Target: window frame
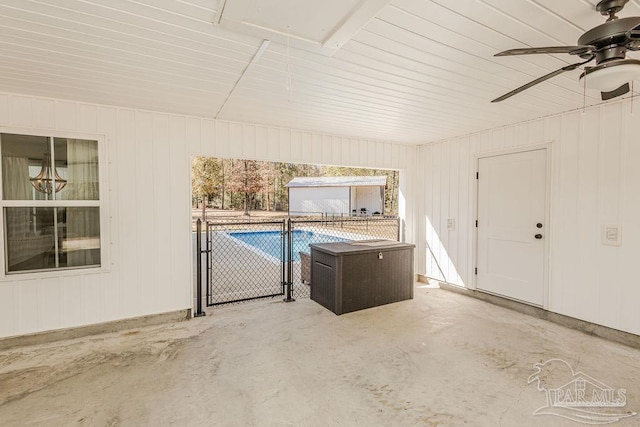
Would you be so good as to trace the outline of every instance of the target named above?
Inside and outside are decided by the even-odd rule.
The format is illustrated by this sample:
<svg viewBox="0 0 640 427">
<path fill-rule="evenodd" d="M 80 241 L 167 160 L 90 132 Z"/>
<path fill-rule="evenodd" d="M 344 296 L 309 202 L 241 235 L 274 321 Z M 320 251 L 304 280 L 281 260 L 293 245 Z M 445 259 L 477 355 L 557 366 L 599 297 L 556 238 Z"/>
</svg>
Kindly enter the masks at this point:
<svg viewBox="0 0 640 427">
<path fill-rule="evenodd" d="M 107 157 L 106 136 L 102 134 L 84 133 L 79 132 L 0 126 L 0 134 L 14 134 L 53 138 L 93 140 L 98 143 L 98 164 L 99 200 L 4 200 L 2 177 L 2 162 L 0 162 L 0 228 L 1 232 L 0 257 L 2 264 L 0 271 L 0 281 L 8 281 L 52 278 L 66 276 L 108 273 L 111 267 L 110 246 L 110 225 L 108 207 L 108 198 L 110 191 L 108 184 L 107 166 L 109 163 Z M 12 207 L 47 207 L 51 208 L 66 207 L 98 207 L 100 216 L 100 266 L 84 266 L 11 272 L 7 272 L 5 216 L 5 208 Z"/>
</svg>

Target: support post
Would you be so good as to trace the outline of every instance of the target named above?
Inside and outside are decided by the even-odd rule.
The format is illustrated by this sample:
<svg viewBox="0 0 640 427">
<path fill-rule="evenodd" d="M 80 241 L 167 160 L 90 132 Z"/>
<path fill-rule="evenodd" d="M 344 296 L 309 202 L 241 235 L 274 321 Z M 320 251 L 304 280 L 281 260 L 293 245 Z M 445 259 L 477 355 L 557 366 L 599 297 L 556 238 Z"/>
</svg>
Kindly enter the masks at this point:
<svg viewBox="0 0 640 427">
<path fill-rule="evenodd" d="M 286 272 L 288 263 L 286 255 L 286 245 L 287 239 L 286 224 L 286 220 L 283 219 L 281 225 L 281 242 L 280 240 L 281 248 L 281 278 L 282 294 L 284 295 L 286 291 L 287 283 Z"/>
<path fill-rule="evenodd" d="M 287 272 L 286 289 L 284 301 L 289 302 L 296 301 L 292 296 L 292 285 L 293 287 L 292 278 L 292 262 L 293 246 L 293 242 L 292 223 L 290 217 L 287 221 Z"/>
<path fill-rule="evenodd" d="M 202 222 L 200 218 L 198 218 L 196 224 L 196 258 L 197 280 L 197 288 L 196 292 L 197 296 L 196 307 L 196 312 L 194 313 L 194 317 L 201 317 L 207 315 L 202 309 L 202 262 L 201 258 L 203 252 L 201 246 L 202 240 L 201 236 L 202 230 Z"/>
</svg>

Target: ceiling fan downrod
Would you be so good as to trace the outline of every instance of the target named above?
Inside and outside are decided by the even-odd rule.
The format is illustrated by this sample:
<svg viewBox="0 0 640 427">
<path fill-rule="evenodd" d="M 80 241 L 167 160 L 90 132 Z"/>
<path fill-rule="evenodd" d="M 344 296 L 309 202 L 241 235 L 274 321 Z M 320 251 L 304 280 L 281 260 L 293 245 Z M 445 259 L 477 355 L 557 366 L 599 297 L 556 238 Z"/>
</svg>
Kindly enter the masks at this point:
<svg viewBox="0 0 640 427">
<path fill-rule="evenodd" d="M 607 22 L 613 21 L 619 18 L 615 15 L 621 11 L 629 0 L 601 0 L 596 6 L 596 10 L 600 12 L 603 16 L 608 16 Z"/>
</svg>

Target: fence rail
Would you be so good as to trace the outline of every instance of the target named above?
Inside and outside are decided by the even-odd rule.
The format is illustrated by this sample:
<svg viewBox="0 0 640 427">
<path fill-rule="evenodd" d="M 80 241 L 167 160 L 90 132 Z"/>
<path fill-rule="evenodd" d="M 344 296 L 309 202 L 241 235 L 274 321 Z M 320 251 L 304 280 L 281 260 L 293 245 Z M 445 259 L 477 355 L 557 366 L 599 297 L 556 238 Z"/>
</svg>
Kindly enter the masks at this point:
<svg viewBox="0 0 640 427">
<path fill-rule="evenodd" d="M 400 240 L 400 221 L 397 217 L 343 216 L 330 217 L 323 215 L 312 217 L 291 217 L 278 220 L 258 220 L 252 221 L 233 219 L 206 223 L 204 251 L 199 245 L 196 252 L 206 254 L 206 296 L 207 306 L 235 303 L 261 298 L 284 297 L 285 302 L 310 297 L 310 245 L 329 242 L 375 240 Z M 198 270 L 198 289 L 202 286 L 202 271 Z M 197 229 L 199 236 L 203 230 Z"/>
</svg>

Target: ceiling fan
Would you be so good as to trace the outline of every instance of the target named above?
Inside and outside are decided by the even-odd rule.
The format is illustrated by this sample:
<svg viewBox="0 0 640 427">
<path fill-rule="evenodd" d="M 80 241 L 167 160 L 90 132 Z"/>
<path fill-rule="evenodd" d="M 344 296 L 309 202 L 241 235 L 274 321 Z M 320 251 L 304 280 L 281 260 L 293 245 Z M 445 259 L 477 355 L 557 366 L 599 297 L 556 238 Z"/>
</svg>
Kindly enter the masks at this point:
<svg viewBox="0 0 640 427">
<path fill-rule="evenodd" d="M 588 87 L 601 91 L 602 100 L 608 100 L 625 94 L 630 91 L 629 82 L 640 75 L 640 60 L 626 58 L 626 51 L 640 51 L 640 17 L 617 18 L 616 13 L 621 11 L 629 0 L 601 0 L 596 6 L 596 10 L 608 17 L 605 23 L 595 27 L 585 33 L 579 38 L 576 46 L 565 46 L 511 49 L 499 53 L 494 56 L 507 56 L 533 54 L 554 54 L 565 53 L 579 57 L 584 61 L 565 66 L 528 83 L 491 101 L 500 102 L 533 86 L 565 72 L 574 70 L 596 59 L 596 66 L 586 67 L 580 77 L 580 81 Z"/>
</svg>

